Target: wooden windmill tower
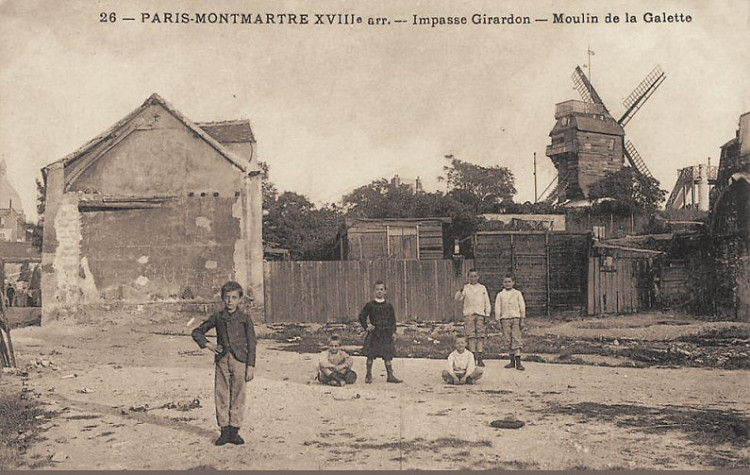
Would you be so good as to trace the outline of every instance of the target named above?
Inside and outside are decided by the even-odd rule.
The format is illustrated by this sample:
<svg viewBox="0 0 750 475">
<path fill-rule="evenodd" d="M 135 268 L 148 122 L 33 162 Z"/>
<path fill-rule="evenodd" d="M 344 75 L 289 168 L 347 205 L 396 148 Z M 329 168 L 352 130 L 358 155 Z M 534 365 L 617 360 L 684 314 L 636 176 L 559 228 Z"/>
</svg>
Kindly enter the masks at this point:
<svg viewBox="0 0 750 475">
<path fill-rule="evenodd" d="M 546 154 L 553 162 L 559 173 L 543 195 L 542 201 L 564 203 L 573 200 L 587 200 L 591 186 L 610 172 L 618 171 L 624 166 L 625 158 L 640 178 L 653 178 L 642 158 L 630 141 L 625 139 L 624 127 L 667 77 L 657 65 L 623 102 L 625 113 L 616 121 L 580 67 L 576 67 L 572 79 L 583 100 L 571 100 L 557 104 L 555 115 L 556 123 L 549 135 L 553 141 L 546 149 Z"/>
</svg>

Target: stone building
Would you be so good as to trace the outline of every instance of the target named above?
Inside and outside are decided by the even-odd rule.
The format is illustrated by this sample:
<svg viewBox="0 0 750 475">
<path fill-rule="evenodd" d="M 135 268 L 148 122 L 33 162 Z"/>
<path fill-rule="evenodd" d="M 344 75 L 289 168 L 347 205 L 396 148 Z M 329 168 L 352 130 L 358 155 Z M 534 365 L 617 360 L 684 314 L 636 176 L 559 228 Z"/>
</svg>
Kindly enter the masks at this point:
<svg viewBox="0 0 750 475">
<path fill-rule="evenodd" d="M 735 319 L 746 321 L 750 320 L 750 111 L 740 116 L 737 135 L 721 147 L 721 155 L 716 184 L 711 195 L 710 231 L 714 270 L 713 288 L 711 294 L 715 300 L 718 313 Z"/>
<path fill-rule="evenodd" d="M 248 120 L 202 123 L 193 123 L 155 93 L 140 106 L 110 128 L 71 154 L 42 169 L 46 190 L 42 268 L 43 321 L 73 311 L 81 305 L 117 302 L 129 303 L 197 301 L 217 301 L 221 284 L 230 279 L 239 281 L 256 300 L 256 309 L 263 309 L 263 271 L 261 178 L 255 154 L 255 140 Z"/>
</svg>

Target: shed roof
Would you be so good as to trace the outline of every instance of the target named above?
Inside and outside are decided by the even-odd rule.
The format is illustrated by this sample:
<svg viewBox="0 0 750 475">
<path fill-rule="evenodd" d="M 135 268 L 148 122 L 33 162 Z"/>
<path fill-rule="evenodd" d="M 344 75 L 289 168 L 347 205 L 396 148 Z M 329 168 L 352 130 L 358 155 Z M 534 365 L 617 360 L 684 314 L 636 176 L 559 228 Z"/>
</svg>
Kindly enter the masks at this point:
<svg viewBox="0 0 750 475">
<path fill-rule="evenodd" d="M 41 252 L 33 246 L 31 242 L 10 242 L 0 241 L 0 262 L 5 261 L 33 260 L 31 261 L 41 260 Z"/>
<path fill-rule="evenodd" d="M 430 217 L 428 218 L 345 218 L 345 225 L 347 229 L 359 223 L 369 223 L 373 224 L 381 223 L 385 225 L 414 225 L 430 223 L 452 224 L 452 218 L 448 217 Z"/>
</svg>

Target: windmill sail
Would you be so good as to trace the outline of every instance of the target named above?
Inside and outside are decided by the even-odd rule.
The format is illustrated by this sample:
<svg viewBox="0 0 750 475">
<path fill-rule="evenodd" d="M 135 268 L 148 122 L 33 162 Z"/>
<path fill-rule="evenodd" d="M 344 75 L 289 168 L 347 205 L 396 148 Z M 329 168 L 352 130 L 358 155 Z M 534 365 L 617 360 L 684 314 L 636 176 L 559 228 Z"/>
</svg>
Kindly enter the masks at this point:
<svg viewBox="0 0 750 475">
<path fill-rule="evenodd" d="M 627 140 L 625 143 L 625 154 L 630 164 L 637 172 L 640 177 L 647 177 L 653 179 L 653 177 L 642 158 L 638 152 L 635 148 L 631 141 Z"/>
<path fill-rule="evenodd" d="M 658 64 L 623 102 L 626 111 L 619 120 L 620 125 L 624 127 L 656 90 L 666 78 L 665 74 Z"/>
<path fill-rule="evenodd" d="M 587 102 L 599 104 L 603 106 L 606 110 L 602 100 L 580 67 L 577 66 L 572 76 L 573 83 L 584 101 Z"/>
</svg>

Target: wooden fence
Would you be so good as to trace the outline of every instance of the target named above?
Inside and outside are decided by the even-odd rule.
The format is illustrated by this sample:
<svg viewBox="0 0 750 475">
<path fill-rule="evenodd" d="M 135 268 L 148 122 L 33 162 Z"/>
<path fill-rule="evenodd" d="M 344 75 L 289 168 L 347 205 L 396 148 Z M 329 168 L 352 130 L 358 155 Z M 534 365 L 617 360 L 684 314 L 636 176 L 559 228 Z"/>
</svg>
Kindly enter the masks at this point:
<svg viewBox="0 0 750 475">
<path fill-rule="evenodd" d="M 523 292 L 528 316 L 581 315 L 586 311 L 586 279 L 589 244 L 588 234 L 576 234 L 539 231 L 486 231 L 475 233 L 473 242 L 476 267 L 493 300 L 497 292 L 501 290 L 503 274 L 512 273 L 516 279 L 516 287 Z"/>
<path fill-rule="evenodd" d="M 398 321 L 439 321 L 459 316 L 460 311 L 452 298 L 465 282 L 465 276 L 474 263 L 470 260 L 456 263 L 451 260 L 371 260 L 367 261 L 277 261 L 264 263 L 265 285 L 265 322 L 270 323 L 280 322 L 297 323 L 342 323 L 356 320 L 359 312 L 366 302 L 372 299 L 372 291 L 375 281 L 384 280 L 387 286 L 387 300 L 393 304 Z"/>
</svg>

